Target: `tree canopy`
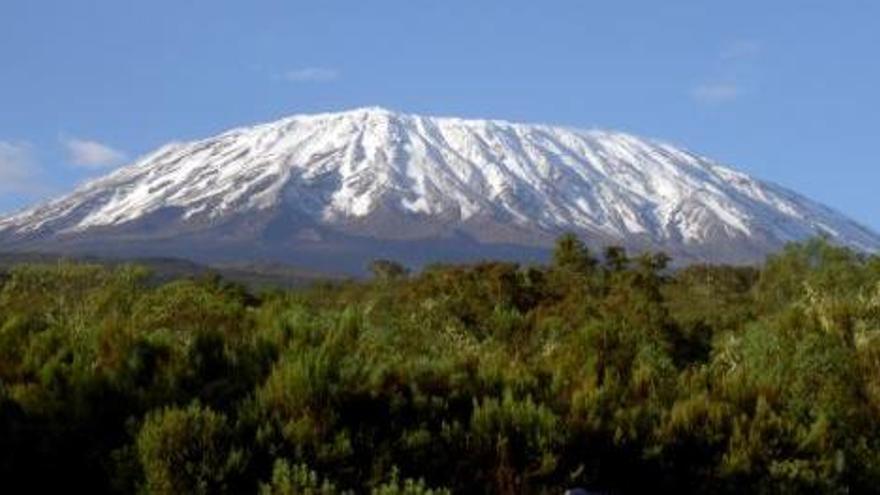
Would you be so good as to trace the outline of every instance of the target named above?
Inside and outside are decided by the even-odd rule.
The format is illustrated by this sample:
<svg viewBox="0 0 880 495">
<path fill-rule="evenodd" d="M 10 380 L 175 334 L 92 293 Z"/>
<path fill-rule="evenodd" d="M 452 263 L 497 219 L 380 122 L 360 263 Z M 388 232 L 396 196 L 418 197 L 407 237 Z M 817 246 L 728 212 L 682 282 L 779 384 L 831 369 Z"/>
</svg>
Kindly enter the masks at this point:
<svg viewBox="0 0 880 495">
<path fill-rule="evenodd" d="M 671 271 L 665 255 L 608 249 L 600 265 L 576 236 L 561 237 L 549 266 L 526 266 L 505 262 L 435 266 L 405 278 L 396 266 L 383 263 L 376 280 L 319 284 L 307 289 L 258 292 L 218 279 L 182 279 L 159 285 L 147 282 L 147 272 L 137 267 L 102 268 L 85 264 L 20 265 L 0 278 L 0 487 L 11 493 L 82 489 L 92 493 L 433 494 L 456 493 L 561 493 L 574 486 L 604 493 L 874 493 L 880 485 L 880 260 L 818 240 L 789 246 L 759 267 L 697 265 Z"/>
</svg>

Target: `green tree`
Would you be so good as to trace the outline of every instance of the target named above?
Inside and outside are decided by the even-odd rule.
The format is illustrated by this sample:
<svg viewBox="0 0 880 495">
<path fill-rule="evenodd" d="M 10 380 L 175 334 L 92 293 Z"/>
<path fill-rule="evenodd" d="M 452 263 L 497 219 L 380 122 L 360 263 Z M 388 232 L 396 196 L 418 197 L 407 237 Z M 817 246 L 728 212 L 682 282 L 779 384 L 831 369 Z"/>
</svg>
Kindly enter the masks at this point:
<svg viewBox="0 0 880 495">
<path fill-rule="evenodd" d="M 371 495 L 451 495 L 451 491 L 444 489 L 433 489 L 428 487 L 424 480 L 401 479 L 398 471 L 396 468 L 392 470 L 391 479 L 387 482 L 375 488 L 371 491 Z"/>
<path fill-rule="evenodd" d="M 369 270 L 375 279 L 383 281 L 393 281 L 408 277 L 409 271 L 404 265 L 394 261 L 385 259 L 378 259 L 373 261 L 369 265 Z"/>
<path fill-rule="evenodd" d="M 557 239 L 554 249 L 552 259 L 553 266 L 558 269 L 578 273 L 585 274 L 591 271 L 595 267 L 596 262 L 585 243 L 578 238 L 576 234 L 568 232 L 562 235 Z"/>
<path fill-rule="evenodd" d="M 260 484 L 260 495 L 340 495 L 345 493 L 337 488 L 335 484 L 326 479 L 322 480 L 317 473 L 304 464 L 292 465 L 284 460 L 276 460 L 274 467 L 271 482 Z"/>
<path fill-rule="evenodd" d="M 613 272 L 620 272 L 624 270 L 628 267 L 630 260 L 624 247 L 618 246 L 607 246 L 604 251 L 604 262 L 606 270 Z"/>
<path fill-rule="evenodd" d="M 207 494 L 235 492 L 237 478 L 245 468 L 246 458 L 244 451 L 235 446 L 226 416 L 194 403 L 186 408 L 167 408 L 148 415 L 137 437 L 137 450 L 146 482 L 145 488 L 152 494 Z"/>
</svg>

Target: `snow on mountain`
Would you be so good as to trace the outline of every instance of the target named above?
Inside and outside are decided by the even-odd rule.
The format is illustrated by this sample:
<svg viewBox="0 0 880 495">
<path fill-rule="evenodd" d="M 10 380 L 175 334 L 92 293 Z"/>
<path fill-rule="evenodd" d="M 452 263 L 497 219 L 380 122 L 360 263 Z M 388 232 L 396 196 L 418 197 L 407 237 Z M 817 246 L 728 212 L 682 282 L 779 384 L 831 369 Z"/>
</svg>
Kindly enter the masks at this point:
<svg viewBox="0 0 880 495">
<path fill-rule="evenodd" d="M 405 115 L 378 108 L 365 108 L 346 112 L 295 116 L 271 123 L 236 129 L 208 139 L 168 145 L 128 166 L 83 186 L 64 197 L 0 219 L 0 246 L 42 246 L 96 237 L 147 240 L 199 234 L 202 241 L 212 238 L 209 233 L 235 220 L 241 225 L 220 237 L 238 239 L 242 245 L 271 242 L 280 230 L 290 246 L 301 245 L 303 229 L 319 232 L 318 238 L 334 232 L 366 239 L 427 239 L 462 234 L 478 242 L 545 247 L 560 231 L 572 230 L 599 244 L 616 243 L 662 249 L 703 259 L 715 250 L 722 261 L 752 260 L 788 242 L 821 234 L 860 250 L 880 250 L 880 237 L 830 209 L 786 189 L 756 179 L 669 144 L 616 132 L 580 130 L 488 120 L 472 120 Z"/>
</svg>

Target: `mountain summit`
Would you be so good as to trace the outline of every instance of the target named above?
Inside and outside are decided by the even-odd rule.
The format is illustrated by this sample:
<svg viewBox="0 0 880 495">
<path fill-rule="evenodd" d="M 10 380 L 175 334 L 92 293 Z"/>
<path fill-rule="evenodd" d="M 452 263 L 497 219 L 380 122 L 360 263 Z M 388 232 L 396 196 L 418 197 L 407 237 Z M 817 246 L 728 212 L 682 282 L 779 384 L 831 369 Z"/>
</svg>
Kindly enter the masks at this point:
<svg viewBox="0 0 880 495">
<path fill-rule="evenodd" d="M 411 264 L 491 257 L 529 259 L 541 256 L 560 232 L 575 231 L 595 247 L 616 243 L 635 249 L 660 249 L 689 261 L 748 262 L 757 260 L 788 242 L 823 234 L 838 243 L 868 251 L 880 250 L 879 236 L 836 212 L 787 189 L 756 179 L 669 144 L 616 132 L 590 131 L 489 120 L 471 120 L 399 114 L 377 107 L 344 112 L 294 116 L 275 122 L 232 130 L 208 139 L 168 145 L 61 198 L 0 219 L 0 249 L 83 252 L 95 254 L 180 256 L 199 260 L 264 259 L 307 264 L 319 269 L 356 272 L 371 258 L 392 257 Z"/>
</svg>

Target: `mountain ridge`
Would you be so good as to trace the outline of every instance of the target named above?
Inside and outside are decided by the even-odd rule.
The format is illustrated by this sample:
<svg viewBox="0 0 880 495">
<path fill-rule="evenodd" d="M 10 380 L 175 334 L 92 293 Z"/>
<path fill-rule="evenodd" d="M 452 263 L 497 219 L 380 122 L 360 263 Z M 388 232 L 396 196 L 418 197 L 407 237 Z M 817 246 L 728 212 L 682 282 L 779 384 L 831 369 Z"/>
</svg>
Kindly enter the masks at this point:
<svg viewBox="0 0 880 495">
<path fill-rule="evenodd" d="M 57 199 L 0 219 L 0 249 L 96 249 L 113 242 L 120 249 L 169 250 L 169 254 L 232 260 L 254 254 L 287 262 L 320 260 L 322 250 L 352 259 L 339 261 L 349 268 L 379 254 L 407 257 L 408 243 L 421 246 L 412 262 L 445 261 L 443 249 L 432 249 L 431 242 L 455 252 L 450 242 L 460 241 L 462 252 L 451 256 L 454 260 L 495 256 L 500 249 L 514 259 L 517 245 L 531 258 L 548 247 L 560 232 L 573 230 L 595 246 L 618 244 L 635 249 L 662 249 L 687 260 L 744 263 L 758 260 L 789 242 L 823 234 L 838 243 L 866 251 L 880 250 L 880 236 L 827 207 L 776 184 L 757 179 L 670 144 L 615 131 L 583 130 L 538 124 L 402 114 L 375 106 L 342 112 L 291 116 L 276 121 L 233 129 L 202 140 L 171 143 L 106 176 L 90 182 Z"/>
</svg>

